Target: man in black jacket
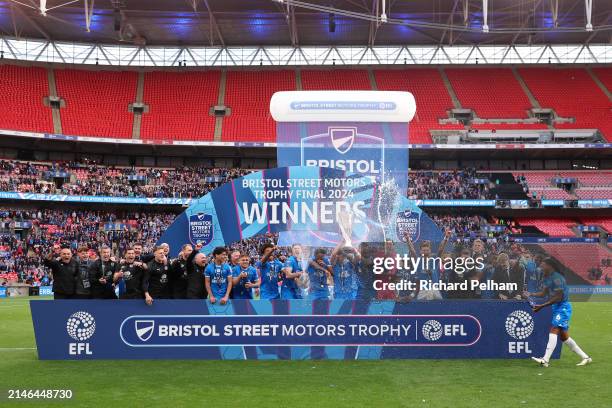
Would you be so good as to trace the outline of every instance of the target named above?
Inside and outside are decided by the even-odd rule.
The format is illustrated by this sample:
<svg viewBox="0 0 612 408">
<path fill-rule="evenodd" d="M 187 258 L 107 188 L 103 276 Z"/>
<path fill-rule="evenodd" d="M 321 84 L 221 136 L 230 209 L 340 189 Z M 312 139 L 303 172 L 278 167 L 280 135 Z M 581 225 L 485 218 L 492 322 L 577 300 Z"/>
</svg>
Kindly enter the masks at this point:
<svg viewBox="0 0 612 408">
<path fill-rule="evenodd" d="M 187 298 L 188 277 L 189 277 L 187 269 L 187 260 L 193 251 L 191 244 L 184 244 L 177 258 L 172 261 L 170 265 L 169 281 L 171 293 L 173 299 L 183 299 Z"/>
<path fill-rule="evenodd" d="M 510 257 L 505 253 L 500 253 L 497 259 L 498 263 L 493 276 L 493 281 L 497 284 L 514 284 L 517 290 L 500 290 L 496 291 L 496 297 L 502 300 L 506 300 L 510 299 L 521 300 L 524 289 L 525 275 L 525 268 L 520 264 L 515 256 Z"/>
<path fill-rule="evenodd" d="M 54 250 L 44 259 L 44 265 L 52 270 L 54 299 L 70 299 L 74 298 L 75 292 L 75 282 L 78 272 L 78 265 L 75 259 L 73 259 L 71 249 L 66 245 L 54 245 Z"/>
<path fill-rule="evenodd" d="M 89 260 L 88 247 L 82 246 L 77 249 L 77 255 L 75 259 L 78 265 L 78 273 L 75 282 L 75 299 L 91 299 L 91 284 L 89 278 L 89 268 L 92 262 Z"/>
<path fill-rule="evenodd" d="M 204 272 L 207 265 L 207 259 L 205 254 L 199 252 L 202 246 L 198 244 L 188 257 L 186 264 L 188 276 L 187 291 L 187 299 L 205 299 L 207 296 L 204 283 Z"/>
<path fill-rule="evenodd" d="M 166 299 L 170 298 L 168 279 L 169 267 L 164 247 L 158 245 L 153 252 L 154 258 L 146 266 L 143 282 L 143 289 L 145 297 L 145 300 L 148 305 L 152 304 L 153 300 L 158 298 L 162 299 Z"/>
<path fill-rule="evenodd" d="M 100 258 L 92 263 L 89 270 L 89 277 L 91 285 L 92 298 L 97 299 L 117 299 L 116 295 L 114 291 L 113 282 L 114 275 L 119 269 L 119 264 L 111 259 L 111 252 L 109 247 L 105 246 L 100 249 Z"/>
<path fill-rule="evenodd" d="M 119 271 L 115 273 L 113 279 L 116 284 L 119 280 L 123 280 L 125 284 L 125 292 L 121 294 L 120 299 L 144 299 L 143 290 L 143 282 L 146 265 L 140 261 L 135 261 L 135 252 L 133 248 L 128 248 L 125 253 L 125 257 L 123 262 L 120 267 Z"/>
</svg>

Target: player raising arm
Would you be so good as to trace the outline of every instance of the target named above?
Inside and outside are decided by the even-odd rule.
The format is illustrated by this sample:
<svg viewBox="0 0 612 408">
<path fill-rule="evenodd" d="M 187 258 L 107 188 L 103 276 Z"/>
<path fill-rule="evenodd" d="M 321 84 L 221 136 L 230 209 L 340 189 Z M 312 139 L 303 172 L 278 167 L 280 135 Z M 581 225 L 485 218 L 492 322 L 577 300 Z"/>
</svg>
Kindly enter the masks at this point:
<svg viewBox="0 0 612 408">
<path fill-rule="evenodd" d="M 581 361 L 576 366 L 585 366 L 593 361 L 577 344 L 569 335 L 569 323 L 572 312 L 566 281 L 563 275 L 559 272 L 555 260 L 551 258 L 547 258 L 542 261 L 540 266 L 544 276 L 543 289 L 540 293 L 532 293 L 526 292 L 527 296 L 541 297 L 548 296 L 548 300 L 544 303 L 533 306 L 534 313 L 545 307 L 552 306 L 553 317 L 548 342 L 544 356 L 540 358 L 532 357 L 532 359 L 544 367 L 548 367 L 551 356 L 557 344 L 558 337 L 575 353 L 581 357 Z"/>
<path fill-rule="evenodd" d="M 279 283 L 283 278 L 280 276 L 283 265 L 275 256 L 275 245 L 271 243 L 265 243 L 260 250 L 261 255 L 261 259 L 256 265 L 259 274 L 260 280 L 259 279 L 261 289 L 260 294 L 260 299 L 268 300 L 280 298 L 279 287 Z"/>
</svg>

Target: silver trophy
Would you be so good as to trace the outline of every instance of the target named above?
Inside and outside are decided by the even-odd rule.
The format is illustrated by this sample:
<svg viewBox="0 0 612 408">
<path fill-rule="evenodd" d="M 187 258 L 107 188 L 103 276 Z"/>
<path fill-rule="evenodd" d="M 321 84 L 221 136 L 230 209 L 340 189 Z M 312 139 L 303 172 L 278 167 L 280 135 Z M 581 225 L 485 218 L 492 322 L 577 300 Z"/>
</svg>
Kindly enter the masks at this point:
<svg viewBox="0 0 612 408">
<path fill-rule="evenodd" d="M 395 229 L 396 220 L 392 219 L 395 209 L 399 206 L 401 198 L 399 187 L 393 178 L 388 178 L 378 186 L 377 209 L 378 221 L 383 233 L 383 241 L 386 241 L 388 236 L 392 236 Z"/>
<path fill-rule="evenodd" d="M 337 216 L 339 228 L 346 247 L 352 247 L 352 236 L 353 214 L 349 207 L 343 207 L 340 211 Z"/>
</svg>

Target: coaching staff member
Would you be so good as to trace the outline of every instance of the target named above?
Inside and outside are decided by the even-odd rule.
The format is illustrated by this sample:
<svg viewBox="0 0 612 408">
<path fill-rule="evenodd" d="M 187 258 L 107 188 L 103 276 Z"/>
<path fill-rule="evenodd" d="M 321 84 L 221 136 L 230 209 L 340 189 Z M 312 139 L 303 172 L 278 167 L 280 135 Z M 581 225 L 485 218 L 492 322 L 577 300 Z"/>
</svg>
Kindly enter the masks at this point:
<svg viewBox="0 0 612 408">
<path fill-rule="evenodd" d="M 74 258 L 78 265 L 78 273 L 75 282 L 75 293 L 74 298 L 79 299 L 91 299 L 91 285 L 89 277 L 89 268 L 92 262 L 89 259 L 89 253 L 88 255 L 89 248 L 86 246 L 80 246 L 77 250 L 77 256 Z"/>
<path fill-rule="evenodd" d="M 77 261 L 72 257 L 72 253 L 69 246 L 64 244 L 60 247 L 57 243 L 53 248 L 53 250 L 44 260 L 44 265 L 52 270 L 54 299 L 70 299 L 74 298 L 75 292 L 75 283 L 79 270 Z"/>
<path fill-rule="evenodd" d="M 199 252 L 202 246 L 198 243 L 187 259 L 186 265 L 188 277 L 186 298 L 191 299 L 205 299 L 207 295 L 204 282 L 205 270 L 207 266 L 207 258 L 205 254 Z"/>
<path fill-rule="evenodd" d="M 168 279 L 169 268 L 164 246 L 157 246 L 153 252 L 154 258 L 146 266 L 143 282 L 143 288 L 146 302 L 148 305 L 152 304 L 153 300 L 158 298 L 165 299 L 170 298 Z"/>
<path fill-rule="evenodd" d="M 97 299 L 116 299 L 117 297 L 114 291 L 113 282 L 114 275 L 119 269 L 119 264 L 111 259 L 111 251 L 109 247 L 103 246 L 100 251 L 100 257 L 90 265 L 89 274 L 91 285 L 92 298 Z"/>
<path fill-rule="evenodd" d="M 125 284 L 125 292 L 120 295 L 120 299 L 143 299 L 143 282 L 146 265 L 140 261 L 137 261 L 135 252 L 133 248 L 128 248 L 125 252 L 123 261 L 118 272 L 115 272 L 113 279 L 116 284 L 122 279 Z"/>
<path fill-rule="evenodd" d="M 187 267 L 187 260 L 193 251 L 191 244 L 184 244 L 177 258 L 170 263 L 169 276 L 170 291 L 173 299 L 183 299 L 187 298 L 188 276 L 189 278 Z"/>
</svg>

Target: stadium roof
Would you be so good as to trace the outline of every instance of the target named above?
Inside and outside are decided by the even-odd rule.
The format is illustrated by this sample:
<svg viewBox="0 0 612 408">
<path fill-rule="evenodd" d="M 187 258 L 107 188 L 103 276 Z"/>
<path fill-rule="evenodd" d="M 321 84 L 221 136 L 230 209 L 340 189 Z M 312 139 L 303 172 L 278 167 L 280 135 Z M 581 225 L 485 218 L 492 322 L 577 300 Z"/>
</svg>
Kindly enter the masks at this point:
<svg viewBox="0 0 612 408">
<path fill-rule="evenodd" d="M 612 2 L 602 0 L 346 0 L 96 0 L 0 0 L 0 34 L 11 37 L 109 44 L 128 43 L 153 45 L 251 46 L 372 45 L 558 44 L 612 43 Z M 592 5 L 591 21 L 593 29 L 587 31 L 589 3 Z M 388 22 L 381 22 L 383 5 Z M 484 33 L 487 20 L 489 32 Z"/>
</svg>

